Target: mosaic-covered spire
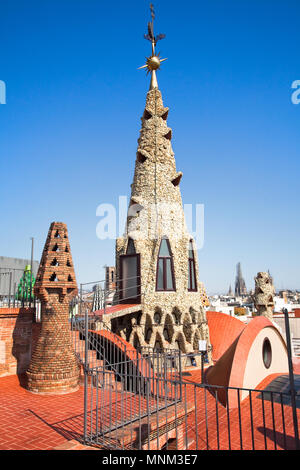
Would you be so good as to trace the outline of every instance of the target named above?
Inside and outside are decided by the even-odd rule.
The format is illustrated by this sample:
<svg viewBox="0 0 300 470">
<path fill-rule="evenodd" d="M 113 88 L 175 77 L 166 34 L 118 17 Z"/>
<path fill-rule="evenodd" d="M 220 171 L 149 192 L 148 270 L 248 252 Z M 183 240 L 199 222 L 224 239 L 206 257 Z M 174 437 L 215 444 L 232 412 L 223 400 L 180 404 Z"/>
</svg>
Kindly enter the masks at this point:
<svg viewBox="0 0 300 470">
<path fill-rule="evenodd" d="M 148 34 L 146 38 L 152 42 L 152 55 L 145 66 L 152 75 L 150 89 L 147 94 L 145 107 L 141 120 L 141 127 L 136 156 L 135 169 L 131 192 L 125 235 L 116 240 L 116 271 L 118 282 L 115 302 L 138 304 L 131 314 L 113 318 L 111 325 L 114 331 L 135 346 L 150 346 L 156 348 L 164 348 L 179 349 L 186 354 L 197 350 L 199 339 L 206 339 L 208 346 L 208 359 L 211 359 L 208 327 L 203 304 L 207 302 L 199 278 L 196 245 L 186 226 L 180 190 L 181 172 L 177 171 L 171 141 L 173 132 L 167 123 L 169 109 L 164 106 L 161 92 L 158 88 L 153 63 L 160 65 L 161 61 L 155 51 L 155 46 L 159 37 L 153 35 L 153 22 L 148 25 Z"/>
</svg>

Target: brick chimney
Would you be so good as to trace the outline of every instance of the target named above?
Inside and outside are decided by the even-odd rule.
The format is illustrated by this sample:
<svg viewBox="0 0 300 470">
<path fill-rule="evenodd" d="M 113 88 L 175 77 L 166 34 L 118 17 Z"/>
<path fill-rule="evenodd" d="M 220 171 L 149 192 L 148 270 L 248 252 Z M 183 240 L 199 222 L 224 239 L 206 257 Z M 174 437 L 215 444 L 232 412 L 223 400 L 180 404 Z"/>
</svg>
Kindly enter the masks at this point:
<svg viewBox="0 0 300 470">
<path fill-rule="evenodd" d="M 27 371 L 28 383 L 27 387 L 30 392 L 51 395 L 69 393 L 78 390 L 79 369 L 71 341 L 69 317 L 69 302 L 78 292 L 68 236 L 67 226 L 60 222 L 53 222 L 50 227 L 38 271 L 34 291 L 35 296 L 41 301 L 41 331 Z"/>
</svg>

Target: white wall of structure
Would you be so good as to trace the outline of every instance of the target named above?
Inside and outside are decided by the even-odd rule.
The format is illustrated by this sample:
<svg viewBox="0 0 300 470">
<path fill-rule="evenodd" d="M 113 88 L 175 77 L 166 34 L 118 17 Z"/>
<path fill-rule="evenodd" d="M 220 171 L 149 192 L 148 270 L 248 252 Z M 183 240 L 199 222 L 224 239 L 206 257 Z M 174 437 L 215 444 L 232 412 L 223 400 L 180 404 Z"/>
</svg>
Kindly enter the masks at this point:
<svg viewBox="0 0 300 470">
<path fill-rule="evenodd" d="M 292 304 L 288 303 L 286 303 L 284 298 L 276 296 L 274 298 L 274 311 L 277 312 L 282 312 L 282 309 L 285 308 L 290 312 L 294 306 Z"/>
</svg>

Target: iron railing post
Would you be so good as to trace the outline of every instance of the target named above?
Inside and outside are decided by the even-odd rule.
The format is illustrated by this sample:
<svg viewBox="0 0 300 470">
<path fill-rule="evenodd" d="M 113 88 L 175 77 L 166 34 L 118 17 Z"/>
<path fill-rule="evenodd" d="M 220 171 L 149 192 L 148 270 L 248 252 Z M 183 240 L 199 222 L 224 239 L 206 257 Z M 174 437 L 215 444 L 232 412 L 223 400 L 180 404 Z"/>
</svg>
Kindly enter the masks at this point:
<svg viewBox="0 0 300 470">
<path fill-rule="evenodd" d="M 182 399 L 182 362 L 181 351 L 179 348 L 179 375 L 180 391 L 180 402 Z"/>
<path fill-rule="evenodd" d="M 296 449 L 298 450 L 300 449 L 299 442 L 299 434 L 297 417 L 296 396 L 293 368 L 292 360 L 291 343 L 290 331 L 288 311 L 289 310 L 285 309 L 283 311 L 285 319 L 286 338 L 287 344 L 288 360 L 289 374 L 290 388 L 291 402 L 293 414 L 293 418 L 294 432 Z"/>
<path fill-rule="evenodd" d="M 17 289 L 16 282 L 14 282 L 14 286 L 13 301 L 13 308 L 15 308 L 16 304 L 16 295 Z"/>
<path fill-rule="evenodd" d="M 84 376 L 84 441 L 86 444 L 87 440 L 87 419 L 88 413 L 87 409 L 88 403 L 88 309 L 86 309 L 85 314 L 85 343 Z M 82 295 L 82 284 L 80 284 L 80 291 Z M 81 308 L 81 303 L 80 306 Z"/>
<path fill-rule="evenodd" d="M 103 311 L 104 317 L 105 319 L 106 309 L 106 284 L 104 284 L 104 292 L 103 307 Z"/>
<path fill-rule="evenodd" d="M 81 319 L 82 313 L 82 282 L 80 285 L 80 294 L 79 305 L 79 309 L 80 317 Z"/>
<path fill-rule="evenodd" d="M 8 306 L 10 309 L 11 301 L 11 295 L 12 279 L 12 271 L 10 271 L 9 276 L 9 293 L 8 302 Z"/>
<path fill-rule="evenodd" d="M 33 257 L 34 243 L 34 239 L 35 238 L 31 237 L 32 244 L 31 245 L 31 262 L 30 279 L 30 308 L 32 304 L 32 288 L 33 270 Z"/>
</svg>

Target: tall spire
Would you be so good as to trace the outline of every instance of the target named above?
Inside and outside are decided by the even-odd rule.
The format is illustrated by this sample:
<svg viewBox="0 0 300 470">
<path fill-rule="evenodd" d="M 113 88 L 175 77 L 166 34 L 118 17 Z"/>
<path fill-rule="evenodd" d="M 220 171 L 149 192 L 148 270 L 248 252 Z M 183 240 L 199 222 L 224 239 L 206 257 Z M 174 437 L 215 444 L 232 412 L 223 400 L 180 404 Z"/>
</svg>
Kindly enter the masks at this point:
<svg viewBox="0 0 300 470">
<path fill-rule="evenodd" d="M 138 68 L 140 69 L 147 68 L 147 74 L 151 72 L 150 90 L 158 88 L 158 84 L 156 76 L 156 70 L 160 69 L 161 62 L 167 60 L 166 58 L 162 59 L 159 56 L 161 55 L 158 53 L 156 53 L 156 46 L 157 42 L 166 36 L 163 34 L 154 35 L 154 20 L 155 16 L 153 4 L 151 2 L 150 7 L 152 21 L 148 23 L 148 34 L 144 34 L 144 38 L 150 41 L 152 45 L 152 55 L 146 58 L 146 64 Z"/>
<path fill-rule="evenodd" d="M 244 279 L 242 275 L 241 265 L 240 261 L 237 265 L 237 272 L 235 284 L 235 295 L 238 296 L 246 295 L 247 293 L 246 285 Z"/>
<path fill-rule="evenodd" d="M 179 349 L 184 353 L 190 353 L 198 349 L 200 339 L 206 340 L 208 345 L 208 358 L 211 359 L 208 327 L 204 305 L 208 305 L 208 300 L 199 278 L 199 270 L 195 243 L 186 226 L 180 188 L 181 171 L 177 171 L 172 144 L 172 129 L 167 125 L 168 108 L 164 106 L 161 92 L 158 88 L 155 72 L 160 66 L 161 60 L 155 50 L 156 43 L 165 35 L 155 36 L 153 30 L 154 11 L 151 4 L 152 21 L 148 25 L 148 34 L 144 36 L 152 44 L 152 53 L 143 67 L 151 74 L 151 83 L 146 99 L 146 105 L 143 113 L 135 164 L 135 169 L 124 235 L 116 240 L 116 268 L 117 286 L 115 302 L 137 304 L 136 309 L 127 316 L 114 317 L 112 324 L 112 330 L 128 341 L 135 347 L 139 345 L 157 348 Z"/>
</svg>

